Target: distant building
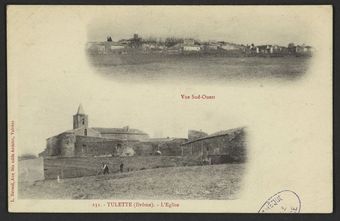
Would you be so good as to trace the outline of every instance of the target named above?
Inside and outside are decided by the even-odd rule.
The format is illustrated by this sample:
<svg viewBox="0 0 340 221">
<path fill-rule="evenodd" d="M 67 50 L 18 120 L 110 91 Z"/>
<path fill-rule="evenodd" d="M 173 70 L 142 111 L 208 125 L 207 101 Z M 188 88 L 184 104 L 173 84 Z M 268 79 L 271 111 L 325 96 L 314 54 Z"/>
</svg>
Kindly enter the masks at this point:
<svg viewBox="0 0 340 221">
<path fill-rule="evenodd" d="M 110 45 L 110 50 L 120 50 L 126 48 L 122 45 Z"/>
<path fill-rule="evenodd" d="M 262 54 L 270 54 L 271 49 L 271 45 L 259 45 L 261 46 L 257 46 L 257 53 Z"/>
<path fill-rule="evenodd" d="M 302 44 L 304 45 L 299 46 L 298 44 L 295 48 L 295 51 L 297 56 L 312 56 L 312 54 L 314 51 L 313 47 L 306 45 Z"/>
<path fill-rule="evenodd" d="M 138 34 L 134 34 L 133 36 L 134 37 L 128 40 L 129 41 L 128 45 L 130 46 L 128 47 L 135 48 L 140 48 L 142 45 L 142 38 L 139 37 Z"/>
<path fill-rule="evenodd" d="M 166 52 L 169 54 L 179 54 L 181 53 L 183 49 L 182 44 L 178 43 L 179 44 L 175 44 L 174 46 L 166 48 Z"/>
<path fill-rule="evenodd" d="M 199 52 L 201 49 L 201 47 L 197 45 L 184 45 L 183 47 L 183 51 L 186 52 Z"/>
</svg>

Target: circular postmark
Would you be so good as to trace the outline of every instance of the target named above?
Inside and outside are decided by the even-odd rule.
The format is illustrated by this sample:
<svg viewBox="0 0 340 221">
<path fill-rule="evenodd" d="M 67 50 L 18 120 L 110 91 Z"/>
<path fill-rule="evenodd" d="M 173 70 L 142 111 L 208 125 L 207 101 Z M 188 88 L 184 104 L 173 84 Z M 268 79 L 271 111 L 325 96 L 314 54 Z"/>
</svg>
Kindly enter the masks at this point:
<svg viewBox="0 0 340 221">
<path fill-rule="evenodd" d="M 301 201 L 298 195 L 294 192 L 290 190 L 283 190 L 270 197 L 261 207 L 258 213 L 299 213 L 300 211 L 301 205 Z"/>
</svg>

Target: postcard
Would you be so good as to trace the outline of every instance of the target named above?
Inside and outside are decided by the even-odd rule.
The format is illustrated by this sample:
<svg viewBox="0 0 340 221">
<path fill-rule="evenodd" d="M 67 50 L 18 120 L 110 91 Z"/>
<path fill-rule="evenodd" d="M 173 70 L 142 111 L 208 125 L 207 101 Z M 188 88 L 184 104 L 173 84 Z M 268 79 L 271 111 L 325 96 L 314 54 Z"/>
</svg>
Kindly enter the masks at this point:
<svg viewBox="0 0 340 221">
<path fill-rule="evenodd" d="M 191 213 L 329 213 L 333 212 L 332 123 L 332 5 L 303 6 L 152 6 L 8 5 L 7 10 L 8 103 L 8 203 L 10 212 L 135 213 Z"/>
</svg>

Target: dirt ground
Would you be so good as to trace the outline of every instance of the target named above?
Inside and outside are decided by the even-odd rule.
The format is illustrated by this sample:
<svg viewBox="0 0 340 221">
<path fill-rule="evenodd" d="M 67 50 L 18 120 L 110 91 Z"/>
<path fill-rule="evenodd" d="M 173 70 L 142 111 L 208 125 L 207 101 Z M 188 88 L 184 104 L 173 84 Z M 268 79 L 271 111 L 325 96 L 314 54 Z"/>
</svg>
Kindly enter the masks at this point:
<svg viewBox="0 0 340 221">
<path fill-rule="evenodd" d="M 112 174 L 76 178 L 72 178 L 61 180 L 59 184 L 56 180 L 50 180 L 38 181 L 32 184 L 27 184 L 21 183 L 19 186 L 19 198 L 22 199 L 222 199 L 236 199 L 241 186 L 242 177 L 244 173 L 244 164 L 223 164 L 220 165 L 181 167 L 162 168 Z"/>
</svg>

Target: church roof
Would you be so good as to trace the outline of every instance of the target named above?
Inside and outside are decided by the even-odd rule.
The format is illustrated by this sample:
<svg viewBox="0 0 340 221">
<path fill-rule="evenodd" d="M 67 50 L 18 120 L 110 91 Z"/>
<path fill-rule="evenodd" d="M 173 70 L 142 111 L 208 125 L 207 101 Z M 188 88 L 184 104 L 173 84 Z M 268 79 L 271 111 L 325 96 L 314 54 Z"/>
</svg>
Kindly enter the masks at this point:
<svg viewBox="0 0 340 221">
<path fill-rule="evenodd" d="M 83 109 L 82 104 L 79 104 L 78 111 L 77 109 L 77 114 L 81 114 L 84 115 L 85 113 Z"/>
<path fill-rule="evenodd" d="M 102 134 L 146 134 L 146 133 L 140 130 L 131 128 L 126 128 L 128 127 L 122 128 L 101 128 L 96 127 L 92 128 L 94 129 L 101 133 Z"/>
</svg>

